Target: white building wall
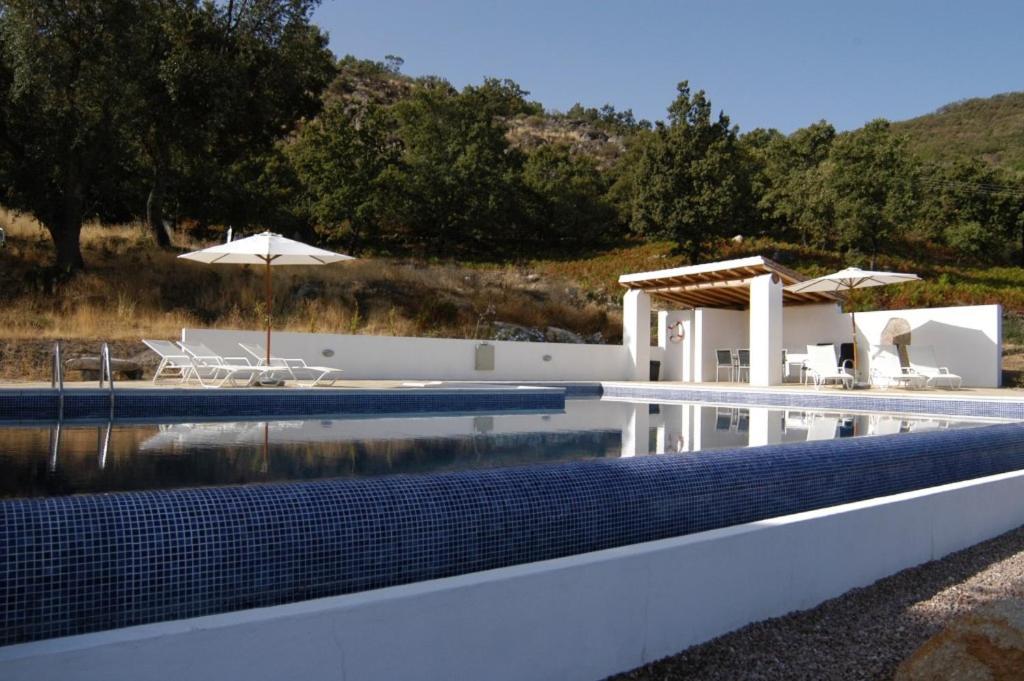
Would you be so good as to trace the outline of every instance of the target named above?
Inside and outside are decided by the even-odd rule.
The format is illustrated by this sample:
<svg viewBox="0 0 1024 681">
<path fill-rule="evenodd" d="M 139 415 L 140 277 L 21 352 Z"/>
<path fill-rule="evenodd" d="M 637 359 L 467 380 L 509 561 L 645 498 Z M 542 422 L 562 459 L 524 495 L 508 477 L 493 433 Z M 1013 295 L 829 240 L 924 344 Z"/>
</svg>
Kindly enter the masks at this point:
<svg viewBox="0 0 1024 681">
<path fill-rule="evenodd" d="M 658 311 L 658 347 L 661 351 L 660 355 L 661 365 L 661 381 L 678 381 L 691 380 L 692 370 L 693 320 L 693 310 Z M 683 339 L 672 342 L 669 338 L 669 327 L 674 327 L 677 323 L 681 324 Z"/>
<path fill-rule="evenodd" d="M 342 368 L 346 379 L 469 380 L 630 380 L 633 376 L 629 353 L 623 345 L 596 345 L 499 341 L 485 341 L 495 347 L 495 369 L 491 371 L 475 371 L 475 350 L 482 341 L 475 340 L 278 332 L 273 334 L 272 351 L 273 356 L 305 359 L 308 364 Z M 265 332 L 200 329 L 182 329 L 182 340 L 203 343 L 223 355 L 240 355 L 239 342 L 265 344 Z M 643 380 L 647 378 L 645 364 Z"/>
<path fill-rule="evenodd" d="M 591 681 L 634 668 L 753 622 L 811 607 L 852 589 L 998 535 L 1024 523 L 1024 473 L 1020 471 L 676 538 L 426 582 L 304 602 L 17 645 L 0 648 L 0 677 L 7 681 L 162 681 L 166 679 L 273 681 L 284 679 L 371 681 L 447 681 L 453 679 Z"/>
<path fill-rule="evenodd" d="M 819 305 L 797 305 L 783 307 L 783 347 L 793 353 L 806 353 L 806 346 L 826 342 L 838 343 L 849 341 L 851 329 L 848 316 L 843 314 L 838 304 L 823 304 Z"/>
<path fill-rule="evenodd" d="M 748 312 L 744 311 L 704 308 L 695 309 L 694 334 L 694 368 L 693 381 L 698 382 L 706 381 L 711 382 L 716 380 L 715 365 L 715 349 L 736 349 L 749 347 L 749 335 Z M 720 376 L 723 381 L 729 380 L 724 370 Z"/>
</svg>

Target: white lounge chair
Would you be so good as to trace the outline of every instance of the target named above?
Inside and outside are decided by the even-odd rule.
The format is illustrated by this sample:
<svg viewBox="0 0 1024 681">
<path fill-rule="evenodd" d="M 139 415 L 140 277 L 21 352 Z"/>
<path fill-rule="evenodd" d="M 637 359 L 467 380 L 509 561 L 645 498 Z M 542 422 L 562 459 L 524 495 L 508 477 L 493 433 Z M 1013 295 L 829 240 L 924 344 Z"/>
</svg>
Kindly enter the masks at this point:
<svg viewBox="0 0 1024 681">
<path fill-rule="evenodd" d="M 906 427 L 905 421 L 899 418 L 887 415 L 871 415 L 869 423 L 869 433 L 872 435 L 881 435 L 896 434 L 904 431 Z"/>
<path fill-rule="evenodd" d="M 893 386 L 915 389 L 925 388 L 927 378 L 908 367 L 902 367 L 899 357 L 897 348 L 891 344 L 873 347 L 870 360 L 871 372 L 871 384 L 886 389 Z"/>
<path fill-rule="evenodd" d="M 147 347 L 158 355 L 161 359 L 153 378 L 154 384 L 162 377 L 176 377 L 182 382 L 186 381 L 194 368 L 194 365 L 189 355 L 173 342 L 164 340 L 151 340 L 143 339 L 142 341 Z"/>
<path fill-rule="evenodd" d="M 188 354 L 194 366 L 188 375 L 197 379 L 203 387 L 221 387 L 227 383 L 236 386 L 244 379 L 241 385 L 251 385 L 264 376 L 273 375 L 273 368 L 254 365 L 248 358 L 240 356 L 222 356 L 213 351 L 202 343 L 191 343 L 179 342 L 180 347 Z"/>
<path fill-rule="evenodd" d="M 846 370 L 845 366 L 839 366 L 837 363 L 834 345 L 807 345 L 806 373 L 813 381 L 816 389 L 830 381 L 838 382 L 845 388 L 852 388 L 855 380 L 854 376 Z"/>
<path fill-rule="evenodd" d="M 299 375 L 305 376 L 310 382 L 305 386 L 330 386 L 340 379 L 344 370 L 332 367 L 316 366 L 308 365 L 302 358 L 287 358 L 271 356 L 267 364 L 266 349 L 262 345 L 247 343 L 239 343 L 240 347 L 256 361 L 257 366 L 266 366 L 281 373 L 286 373 L 297 382 L 301 382 Z"/>
<path fill-rule="evenodd" d="M 810 419 L 808 424 L 807 439 L 809 441 L 826 440 L 835 439 L 839 421 L 839 417 L 821 414 L 815 414 Z"/>
<path fill-rule="evenodd" d="M 944 384 L 951 389 L 959 389 L 962 385 L 962 377 L 953 373 L 947 367 L 938 365 L 932 346 L 922 346 L 908 345 L 908 353 L 910 366 L 915 372 L 925 377 L 927 386 L 935 387 L 939 384 Z"/>
</svg>

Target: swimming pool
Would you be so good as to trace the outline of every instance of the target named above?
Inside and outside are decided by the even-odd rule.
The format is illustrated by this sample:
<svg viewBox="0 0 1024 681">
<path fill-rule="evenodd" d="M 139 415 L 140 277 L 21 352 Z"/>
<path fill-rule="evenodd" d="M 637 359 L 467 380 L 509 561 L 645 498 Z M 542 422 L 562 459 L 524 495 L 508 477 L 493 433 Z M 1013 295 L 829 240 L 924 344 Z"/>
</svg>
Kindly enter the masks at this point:
<svg viewBox="0 0 1024 681">
<path fill-rule="evenodd" d="M 992 420 L 898 414 L 873 414 L 820 410 L 578 399 L 565 401 L 565 410 L 530 413 L 427 415 L 209 422 L 58 424 L 0 427 L 0 497 L 26 497 L 187 487 L 444 472 L 666 453 L 705 453 L 716 449 L 972 427 Z"/>
<path fill-rule="evenodd" d="M 1024 469 L 1024 427 L 1016 418 L 1021 402 L 909 399 L 850 396 L 846 403 L 875 408 L 873 412 L 837 408 L 838 394 L 723 393 L 717 406 L 683 401 L 703 397 L 674 387 L 661 399 L 627 399 L 629 390 L 605 385 L 602 400 L 565 400 L 563 391 L 499 391 L 499 406 L 482 390 L 410 399 L 405 392 L 364 403 L 343 395 L 353 413 L 259 421 L 199 421 L 151 423 L 97 420 L 75 423 L 7 423 L 1 431 L 4 495 L 0 500 L 0 566 L 7 598 L 0 598 L 0 645 L 352 593 L 637 544 Z M 414 413 L 393 413 L 407 403 L 419 409 Z M 788 399 L 784 407 L 756 402 Z M 542 408 L 555 395 L 558 408 Z"/>
</svg>

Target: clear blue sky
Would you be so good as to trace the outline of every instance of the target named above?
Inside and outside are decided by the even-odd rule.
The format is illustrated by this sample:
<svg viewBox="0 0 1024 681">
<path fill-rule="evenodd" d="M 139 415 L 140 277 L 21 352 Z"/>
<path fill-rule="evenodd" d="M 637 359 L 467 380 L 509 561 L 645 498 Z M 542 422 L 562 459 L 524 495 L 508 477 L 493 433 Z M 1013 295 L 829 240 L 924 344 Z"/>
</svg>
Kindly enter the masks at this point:
<svg viewBox="0 0 1024 681">
<path fill-rule="evenodd" d="M 1024 89 L 1024 0 L 909 1 L 753 0 L 734 2 L 707 0 L 546 0 L 381 0 L 375 1 L 325 0 L 314 20 L 330 33 L 333 51 L 381 61 L 387 53 L 403 57 L 408 75 L 440 75 L 460 87 L 490 76 L 512 78 L 549 109 L 565 110 L 577 101 L 591 107 L 608 103 L 652 120 L 663 118 L 678 81 L 688 79 L 694 89 L 705 89 L 716 109 L 723 109 L 744 132 L 757 127 L 775 127 L 787 132 L 824 118 L 841 129 L 854 128 L 877 116 L 897 120 L 924 114 L 954 100 Z"/>
</svg>

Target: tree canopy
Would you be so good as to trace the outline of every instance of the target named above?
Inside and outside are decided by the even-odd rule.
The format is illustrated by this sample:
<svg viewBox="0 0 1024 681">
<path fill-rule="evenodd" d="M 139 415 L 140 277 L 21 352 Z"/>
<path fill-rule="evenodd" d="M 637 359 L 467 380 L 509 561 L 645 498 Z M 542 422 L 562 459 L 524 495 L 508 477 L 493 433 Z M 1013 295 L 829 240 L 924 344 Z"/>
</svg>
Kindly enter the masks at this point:
<svg viewBox="0 0 1024 681">
<path fill-rule="evenodd" d="M 165 225 L 202 232 L 209 228 L 274 229 L 355 250 L 499 259 L 577 252 L 626 240 L 669 240 L 692 262 L 708 256 L 725 239 L 737 233 L 841 251 L 852 263 L 926 244 L 959 259 L 985 264 L 1024 263 L 1024 175 L 991 151 L 951 158 L 906 135 L 943 122 L 926 116 L 911 125 L 874 121 L 857 130 L 839 132 L 825 120 L 787 134 L 760 128 L 741 135 L 724 111 L 715 111 L 706 93 L 679 82 L 665 122 L 638 121 L 630 109 L 576 105 L 564 113 L 548 111 L 514 80 L 491 78 L 458 89 L 437 76 L 411 77 L 396 54 L 377 61 L 331 55 L 324 33 L 310 21 L 316 0 L 0 0 L 0 205 L 33 214 L 53 236 L 58 272 L 69 273 L 84 266 L 79 240 L 83 220 L 140 220 L 163 247 L 171 243 Z M 997 123 L 1016 120 L 1017 98 L 1001 97 Z M 973 101 L 949 108 L 955 118 L 982 105 Z"/>
</svg>

